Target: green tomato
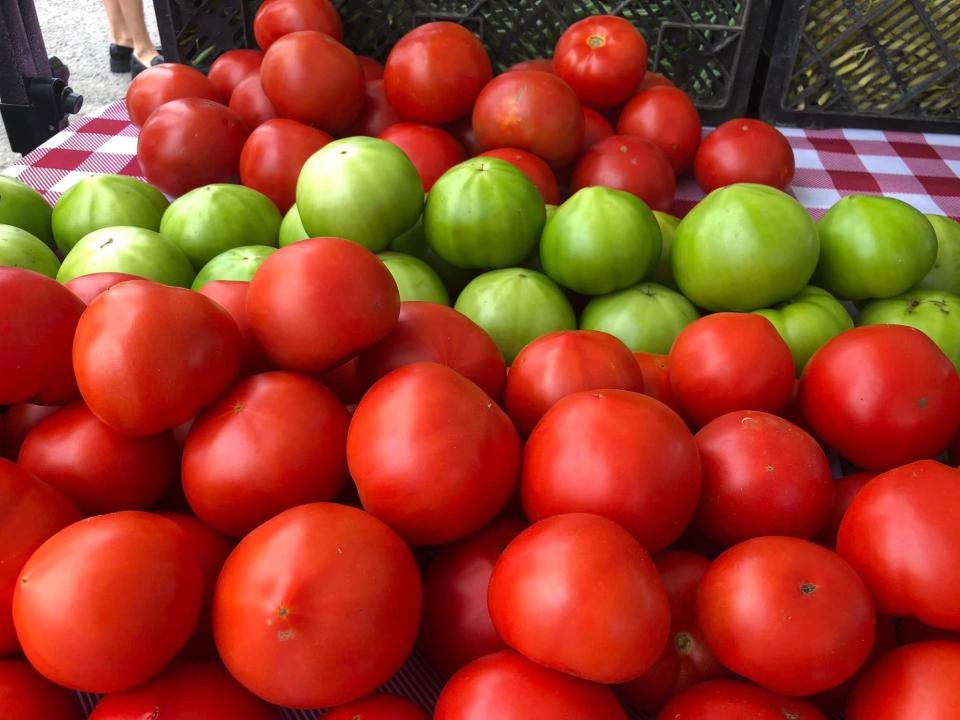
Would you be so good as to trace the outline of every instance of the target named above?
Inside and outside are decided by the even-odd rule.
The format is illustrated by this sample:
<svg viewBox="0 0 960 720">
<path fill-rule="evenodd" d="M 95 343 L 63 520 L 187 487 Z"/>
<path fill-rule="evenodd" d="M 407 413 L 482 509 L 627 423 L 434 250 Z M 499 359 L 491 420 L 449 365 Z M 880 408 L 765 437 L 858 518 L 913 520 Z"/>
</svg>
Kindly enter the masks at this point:
<svg viewBox="0 0 960 720">
<path fill-rule="evenodd" d="M 919 289 L 931 289 L 940 290 L 960 295 L 960 223 L 941 215 L 925 215 L 931 223 L 937 236 L 938 248 L 937 256 L 933 267 L 929 272 L 915 287 Z"/>
<path fill-rule="evenodd" d="M 176 199 L 164 213 L 160 226 L 160 234 L 183 251 L 197 271 L 215 257 L 232 248 L 259 245 L 277 247 L 281 220 L 280 214 L 273 202 L 260 192 L 241 185 L 227 184 L 212 184 L 195 189 Z"/>
<path fill-rule="evenodd" d="M 546 209 L 539 192 L 526 175 L 511 164 L 496 158 L 478 157 L 459 164 L 449 170 L 433 185 L 424 209 L 424 228 L 427 242 L 438 255 L 459 268 L 501 268 L 519 264 L 529 255 L 539 239 L 545 223 Z"/>
<path fill-rule="evenodd" d="M 678 289 L 673 275 L 671 260 L 672 256 L 672 249 L 680 219 L 667 213 L 659 211 L 653 211 L 661 232 L 661 252 L 657 264 L 649 278 L 651 281 L 673 289 Z"/>
<path fill-rule="evenodd" d="M 806 210 L 792 197 L 772 187 L 745 183 L 723 187 L 712 192 L 690 211 L 677 227 L 671 261 L 674 277 L 680 291 L 696 305 L 711 311 L 750 311 L 779 303 L 795 295 L 805 287 L 817 264 L 819 244 L 815 227 Z"/>
<path fill-rule="evenodd" d="M 545 227 L 540 245 L 540 257 L 545 273 L 560 285 L 583 295 L 602 295 L 634 285 L 654 269 L 661 253 L 661 234 L 655 216 L 642 200 L 629 193 L 605 187 L 595 186 L 581 189 L 564 203 Z"/>
<path fill-rule="evenodd" d="M 41 240 L 31 233 L 18 227 L 0 223 L 0 266 L 18 267 L 32 270 L 52 278 L 56 278 L 60 263 L 53 251 Z M 10 313 L 10 307 L 5 310 Z"/>
<path fill-rule="evenodd" d="M 895 298 L 877 300 L 869 304 L 861 313 L 858 321 L 858 325 L 893 324 L 910 326 L 923 332 L 937 344 L 958 370 L 960 370 L 960 296 L 944 291 L 920 289 L 911 291 Z"/>
<path fill-rule="evenodd" d="M 924 215 L 905 202 L 887 197 L 851 195 L 843 198 L 825 213 L 817 223 L 822 248 L 819 262 L 813 282 L 842 299 L 856 300 L 892 297 L 903 293 L 921 281 L 934 265 L 938 249 L 937 236 L 931 223 Z"/>
<path fill-rule="evenodd" d="M 549 222 L 549 221 L 556 213 L 560 206 L 549 204 L 545 204 L 545 222 Z"/>
<path fill-rule="evenodd" d="M 523 347 L 533 340 L 549 332 L 576 329 L 576 320 L 572 307 L 564 294 L 546 275 L 523 268 L 507 268 L 484 273 L 469 283 L 457 299 L 455 309 L 467 316 L 487 332 L 498 346 L 506 362 L 510 364 Z"/>
<path fill-rule="evenodd" d="M 413 256 L 397 252 L 381 252 L 378 256 L 390 272 L 398 287 L 401 301 L 426 301 L 446 305 L 450 304 L 449 296 L 443 282 L 435 271 L 425 262 Z"/>
<path fill-rule="evenodd" d="M 210 281 L 222 280 L 251 281 L 256 271 L 267 257 L 276 251 L 275 247 L 254 245 L 230 249 L 211 259 L 201 270 L 197 275 L 192 284 L 192 290 L 199 290 Z"/>
<path fill-rule="evenodd" d="M 149 279 L 172 286 L 190 287 L 195 274 L 190 261 L 180 248 L 162 237 L 159 233 L 141 228 L 131 227 L 102 228 L 92 232 L 79 241 L 65 258 L 56 277 L 63 284 L 76 277 L 94 273 L 107 272 L 125 273 Z"/>
<path fill-rule="evenodd" d="M 605 332 L 618 338 L 632 350 L 658 354 L 668 353 L 676 337 L 682 329 L 699 317 L 697 309 L 682 295 L 660 284 L 647 282 L 607 295 L 593 298 L 582 311 L 579 328 Z"/>
<path fill-rule="evenodd" d="M 162 216 L 170 203 L 161 192 L 147 183 L 132 177 L 117 175 L 94 175 L 82 179 L 67 190 L 59 199 L 53 209 L 52 216 L 53 232 L 57 246 L 67 254 L 79 240 L 90 232 L 103 228 L 120 226 L 139 227 L 155 231 L 159 230 Z"/>
<path fill-rule="evenodd" d="M 287 212 L 281 223 L 279 233 L 279 246 L 283 247 L 312 237 L 307 232 L 303 226 L 296 204 L 294 204 Z"/>
<path fill-rule="evenodd" d="M 816 350 L 837 335 L 855 326 L 849 313 L 837 299 L 825 290 L 812 286 L 808 286 L 795 296 L 773 308 L 757 310 L 753 312 L 766 318 L 772 323 L 789 347 L 795 363 L 798 376 Z"/>
<path fill-rule="evenodd" d="M 450 293 L 457 294 L 478 274 L 476 271 L 458 267 L 449 263 L 437 254 L 427 243 L 421 218 L 410 230 L 393 239 L 389 246 L 391 250 L 415 257 L 423 261 L 437 273 Z"/>
<path fill-rule="evenodd" d="M 297 205 L 304 228 L 310 237 L 331 236 L 352 240 L 375 252 L 383 251 L 393 239 L 413 226 L 422 213 L 424 200 L 422 183 L 416 169 L 404 152 L 392 143 L 377 138 L 357 136 L 338 140 L 323 147 L 308 159 L 299 176 L 296 189 Z"/>
<path fill-rule="evenodd" d="M 51 226 L 52 209 L 42 195 L 15 178 L 0 175 L 0 224 L 17 227 L 30 233 L 50 247 L 55 248 Z"/>
</svg>

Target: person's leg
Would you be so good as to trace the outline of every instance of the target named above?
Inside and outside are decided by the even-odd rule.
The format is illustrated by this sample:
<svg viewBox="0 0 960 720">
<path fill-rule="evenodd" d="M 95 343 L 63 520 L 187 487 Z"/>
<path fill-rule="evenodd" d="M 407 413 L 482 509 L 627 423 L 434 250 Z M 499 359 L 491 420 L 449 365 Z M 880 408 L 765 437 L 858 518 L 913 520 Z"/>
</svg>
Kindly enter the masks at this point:
<svg viewBox="0 0 960 720">
<path fill-rule="evenodd" d="M 119 6 L 122 12 L 126 27 L 131 35 L 134 56 L 143 64 L 149 66 L 151 60 L 158 55 L 156 48 L 146 26 L 143 8 L 143 0 L 114 0 Z"/>
<path fill-rule="evenodd" d="M 110 35 L 110 42 L 118 46 L 125 47 L 133 47 L 133 38 L 127 27 L 124 14 L 120 6 L 120 0 L 103 0 L 104 7 L 107 17 Z"/>
</svg>

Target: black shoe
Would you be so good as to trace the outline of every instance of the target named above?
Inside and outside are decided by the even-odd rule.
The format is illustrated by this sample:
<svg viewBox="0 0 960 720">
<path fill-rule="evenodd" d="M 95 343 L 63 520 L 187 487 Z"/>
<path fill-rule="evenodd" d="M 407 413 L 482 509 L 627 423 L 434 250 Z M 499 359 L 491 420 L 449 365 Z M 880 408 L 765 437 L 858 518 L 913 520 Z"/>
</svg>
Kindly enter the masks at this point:
<svg viewBox="0 0 960 720">
<path fill-rule="evenodd" d="M 111 43 L 109 48 L 110 60 L 110 68 L 112 73 L 122 73 L 130 71 L 133 48 L 119 45 Z"/>
<path fill-rule="evenodd" d="M 139 60 L 135 55 L 131 54 L 130 68 L 131 76 L 135 78 L 139 73 L 147 69 L 148 66 Z M 157 55 L 149 62 L 149 67 L 155 66 L 164 63 L 165 61 L 162 55 Z"/>
</svg>

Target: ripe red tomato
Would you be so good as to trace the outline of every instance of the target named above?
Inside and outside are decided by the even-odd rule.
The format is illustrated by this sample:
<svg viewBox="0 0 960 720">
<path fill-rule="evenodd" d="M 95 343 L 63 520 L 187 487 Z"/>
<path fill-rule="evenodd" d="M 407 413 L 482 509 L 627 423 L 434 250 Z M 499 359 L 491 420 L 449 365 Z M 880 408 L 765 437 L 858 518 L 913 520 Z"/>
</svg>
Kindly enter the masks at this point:
<svg viewBox="0 0 960 720">
<path fill-rule="evenodd" d="M 856 328 L 834 338 L 818 350 L 805 367 L 800 383 L 800 405 L 807 422 L 817 436 L 857 466 L 869 470 L 885 470 L 919 459 L 939 456 L 960 429 L 960 378 L 952 364 L 932 340 L 919 330 L 902 325 L 873 325 Z"/>
<path fill-rule="evenodd" d="M 642 137 L 658 146 L 667 158 L 677 176 L 686 171 L 690 166 L 701 140 L 701 124 L 698 111 L 686 93 L 674 87 L 661 86 L 639 92 L 628 102 L 620 114 L 617 129 L 618 134 Z"/>
<path fill-rule="evenodd" d="M 265 51 L 281 37 L 297 31 L 318 31 L 326 34 L 338 41 L 342 41 L 343 35 L 342 22 L 338 11 L 329 0 L 269 0 L 261 5 L 254 18 L 253 29 L 257 44 Z"/>
<path fill-rule="evenodd" d="M 266 195 L 276 204 L 281 213 L 285 213 L 295 202 L 296 183 L 301 170 L 307 159 L 318 150 L 334 139 L 328 133 L 292 120 L 278 118 L 267 120 L 253 131 L 245 143 L 240 156 L 239 171 L 242 183 Z"/>
<path fill-rule="evenodd" d="M 4 562 L 0 563 L 0 657 L 17 654 L 20 646 L 14 630 L 11 607 L 14 590 L 21 568 L 36 548 L 56 532 L 82 518 L 80 510 L 64 495 L 14 463 L 0 459 L 0 545 L 4 550 Z"/>
<path fill-rule="evenodd" d="M 241 338 L 241 361 L 240 374 L 244 376 L 269 369 L 269 362 L 256 340 L 247 318 L 247 310 L 246 301 L 250 283 L 243 281 L 217 280 L 205 284 L 198 292 L 212 299 L 229 313 L 239 329 Z"/>
<path fill-rule="evenodd" d="M 167 431 L 148 437 L 127 437 L 100 421 L 82 401 L 63 408 L 38 424 L 25 438 L 18 459 L 20 465 L 66 495 L 87 515 L 92 515 L 125 510 L 147 509 L 160 499 L 179 475 L 180 454 L 171 432 Z"/>
<path fill-rule="evenodd" d="M 675 87 L 675 85 L 671 79 L 660 73 L 648 70 L 645 74 L 639 85 L 637 86 L 636 91 L 638 93 L 651 88 L 660 86 Z"/>
<path fill-rule="evenodd" d="M 648 54 L 647 44 L 638 29 L 624 18 L 607 15 L 595 15 L 581 20 L 568 27 L 558 40 L 553 57 L 556 73 L 573 88 L 581 102 L 595 108 L 612 108 L 619 105 L 632 95 L 643 78 L 647 68 Z"/>
<path fill-rule="evenodd" d="M 355 54 L 328 34 L 315 31 L 300 31 L 286 35 L 275 41 L 265 53 L 260 73 L 264 91 L 281 117 L 290 118 L 335 134 L 347 128 L 358 116 L 363 106 L 365 91 L 364 72 Z"/>
<path fill-rule="evenodd" d="M 0 356 L 0 405 L 31 401 L 41 404 L 60 404 L 76 399 L 78 392 L 71 367 L 71 350 L 77 324 L 85 306 L 74 294 L 52 279 L 32 271 L 14 267 L 0 267 L 0 307 L 16 308 L 16 312 L 0 312 L 0 335 L 4 349 Z"/>
<path fill-rule="evenodd" d="M 100 296 L 81 317 L 74 342 L 73 363 L 82 395 L 89 408 L 100 420 L 127 435 L 148 436 L 170 429 L 194 416 L 199 409 L 213 402 L 236 378 L 240 360 L 240 336 L 236 324 L 225 310 L 207 297 L 192 291 L 137 279 L 115 286 Z"/>
<path fill-rule="evenodd" d="M 498 158 L 512 164 L 526 174 L 537 188 L 546 204 L 558 205 L 560 201 L 560 196 L 557 179 L 550 167 L 545 161 L 532 153 L 518 148 L 500 148 L 481 153 L 480 156 Z"/>
<path fill-rule="evenodd" d="M 609 688 L 545 668 L 512 651 L 501 651 L 476 660 L 460 670 L 445 686 L 439 697 L 433 720 L 528 720 L 535 717 L 552 718 L 575 718 L 579 720 L 626 720 L 626 715 Z"/>
<path fill-rule="evenodd" d="M 104 696 L 90 716 L 88 720 L 130 720 L 134 718 L 159 718 L 220 717 L 232 720 L 279 720 L 280 712 L 258 698 L 236 681 L 219 662 L 205 661 L 175 663 L 159 676 L 137 688 Z"/>
<path fill-rule="evenodd" d="M 402 697 L 381 693 L 376 694 L 329 710 L 324 713 L 326 720 L 430 720 L 429 716 L 419 707 L 411 701 Z"/>
<path fill-rule="evenodd" d="M 148 181 L 164 192 L 176 196 L 207 184 L 235 182 L 238 178 L 239 157 L 250 130 L 236 114 L 221 104 L 201 98 L 188 98 L 168 102 L 152 113 L 141 129 L 137 147 L 137 159 Z"/>
<path fill-rule="evenodd" d="M 589 512 L 603 515 L 623 525 L 650 552 L 665 548 L 679 537 L 694 515 L 700 491 L 700 462 L 693 437 L 684 422 L 663 404 L 639 393 L 617 390 L 600 390 L 575 393 L 562 399 L 547 412 L 531 434 L 525 447 L 520 493 L 526 515 L 533 521 L 568 512 Z"/>
<path fill-rule="evenodd" d="M 446 126 L 447 131 L 457 139 L 466 150 L 468 155 L 472 157 L 481 153 L 484 149 L 479 142 L 473 128 L 472 117 L 468 115 Z"/>
<path fill-rule="evenodd" d="M 613 389 L 643 392 L 643 375 L 630 350 L 619 339 L 605 333 L 588 330 L 549 332 L 525 346 L 512 363 L 505 387 L 503 402 L 505 408 L 520 432 L 527 436 L 544 414 L 562 398 L 579 391 Z"/>
<path fill-rule="evenodd" d="M 584 118 L 578 99 L 570 87 L 555 75 L 536 70 L 523 70 L 502 74 L 489 82 L 478 97 L 473 111 L 472 122 L 479 144 L 485 148 L 514 147 L 530 151 L 554 166 L 563 166 L 575 159 L 582 147 L 584 132 Z"/>
<path fill-rule="evenodd" d="M 142 279 L 138 276 L 124 273 L 104 272 L 78 276 L 68 281 L 63 285 L 69 289 L 86 304 L 88 305 L 100 294 L 114 285 L 127 280 Z"/>
<path fill-rule="evenodd" d="M 953 519 L 960 510 L 960 470 L 932 461 L 919 461 L 878 475 L 857 494 L 841 522 L 837 542 L 838 552 L 855 567 L 873 593 L 880 612 L 896 616 L 911 615 L 928 625 L 949 629 L 960 629 L 960 575 L 955 556 L 960 530 Z"/>
<path fill-rule="evenodd" d="M 76 694 L 49 681 L 39 674 L 25 661 L 18 659 L 2 659 L 0 663 L 0 717 L 11 720 L 80 720 L 84 717 Z"/>
<path fill-rule="evenodd" d="M 670 635 L 666 646 L 656 663 L 643 675 L 617 688 L 617 693 L 626 705 L 640 712 L 657 712 L 672 696 L 699 682 L 726 677 L 730 673 L 718 662 L 703 638 L 697 622 L 695 609 L 697 588 L 710 563 L 707 558 L 690 552 L 676 550 L 660 553 L 653 558 L 667 595 L 670 607 Z"/>
<path fill-rule="evenodd" d="M 837 479 L 834 483 L 834 497 L 827 523 L 818 537 L 818 542 L 829 547 L 835 547 L 840 524 L 847 510 L 855 497 L 866 484 L 875 477 L 877 473 L 865 472 L 858 472 Z"/>
<path fill-rule="evenodd" d="M 228 107 L 250 128 L 255 128 L 265 122 L 278 117 L 278 113 L 264 91 L 259 75 L 257 74 L 246 78 L 237 85 L 231 97 Z"/>
<path fill-rule="evenodd" d="M 433 303 L 417 301 L 402 302 L 397 327 L 382 340 L 362 352 L 359 357 L 357 370 L 362 386 L 367 387 L 397 368 L 417 362 L 434 362 L 449 366 L 476 384 L 493 399 L 499 399 L 506 377 L 506 367 L 499 349 L 487 333 L 466 316 L 448 307 Z"/>
<path fill-rule="evenodd" d="M 846 710 L 847 720 L 895 720 L 910 718 L 951 718 L 960 704 L 960 642 L 935 641 L 911 644 L 888 653 L 867 669 L 857 684 Z"/>
<path fill-rule="evenodd" d="M 794 362 L 788 346 L 768 320 L 758 315 L 724 312 L 702 317 L 684 328 L 675 340 L 668 357 L 668 368 L 672 391 L 685 412 L 701 428 L 715 418 L 732 411 L 750 409 L 775 413 L 789 402 L 794 386 Z"/>
<path fill-rule="evenodd" d="M 785 136 L 773 126 L 759 120 L 744 118 L 730 120 L 720 125 L 705 138 L 696 153 L 694 161 L 694 173 L 699 184 L 707 192 L 728 185 L 745 182 L 769 185 L 785 191 L 792 181 L 795 165 L 793 150 Z"/>
<path fill-rule="evenodd" d="M 362 135 L 375 137 L 386 128 L 402 121 L 400 115 L 387 101 L 384 89 L 384 83 L 382 79 L 375 79 L 366 81 L 364 102 L 359 114 L 344 134 L 348 136 Z"/>
<path fill-rule="evenodd" d="M 258 75 L 263 56 L 261 50 L 243 49 L 233 49 L 223 53 L 214 60 L 207 75 L 208 78 L 217 90 L 224 101 L 229 102 L 234 90 L 240 82 L 252 75 Z"/>
<path fill-rule="evenodd" d="M 584 513 L 571 513 L 536 522 L 510 543 L 497 561 L 491 577 L 488 596 L 489 610 L 494 626 L 506 643 L 540 665 L 596 682 L 611 683 L 628 681 L 650 669 L 665 646 L 669 629 L 669 604 L 662 584 L 647 553 L 627 531 L 609 519 Z"/>
<path fill-rule="evenodd" d="M 725 667 L 775 692 L 798 696 L 822 692 L 847 680 L 862 666 L 873 645 L 877 621 L 870 593 L 856 572 L 842 557 L 812 542 L 788 537 L 759 537 L 738 544 L 718 557 L 702 578 L 697 597 L 697 616 L 705 641 Z"/>
<path fill-rule="evenodd" d="M 400 306 L 399 291 L 390 273 L 376 255 L 356 243 L 338 238 L 312 238 L 280 249 L 265 260 L 252 279 L 248 293 L 248 319 L 258 343 L 277 367 L 299 371 L 319 373 L 337 366 L 359 351 L 386 337 L 396 326 Z"/>
<path fill-rule="evenodd" d="M 129 83 L 126 93 L 126 108 L 132 123 L 138 127 L 143 126 L 151 114 L 162 105 L 171 101 L 186 98 L 201 98 L 220 103 L 226 98 L 208 77 L 191 66 L 177 63 L 164 63 L 146 69 Z"/>
<path fill-rule="evenodd" d="M 506 72 L 510 72 L 526 70 L 536 70 L 555 74 L 553 60 L 548 58 L 535 58 L 518 62 L 507 68 Z"/>
<path fill-rule="evenodd" d="M 726 546 L 754 537 L 777 535 L 810 539 L 817 535 L 827 522 L 834 497 L 834 482 L 826 455 L 814 438 L 789 421 L 767 413 L 747 410 L 728 413 L 709 422 L 695 436 L 703 470 L 702 489 L 695 522 L 705 537 Z"/>
<path fill-rule="evenodd" d="M 667 360 L 667 355 L 661 355 L 636 351 L 633 354 L 641 370 L 643 381 L 643 393 L 663 403 L 679 414 L 682 412 L 670 385 Z"/>
<path fill-rule="evenodd" d="M 361 383 L 358 374 L 358 356 L 356 356 L 336 367 L 317 376 L 321 383 L 327 386 L 347 407 L 348 412 L 352 414 L 353 408 L 359 401 L 366 389 Z"/>
<path fill-rule="evenodd" d="M 447 132 L 439 128 L 408 122 L 402 122 L 390 126 L 379 133 L 378 137 L 388 141 L 399 147 L 406 154 L 418 171 L 425 191 L 429 191 L 436 180 L 450 168 L 466 159 L 465 151 L 458 141 Z"/>
<path fill-rule="evenodd" d="M 307 708 L 341 704 L 367 695 L 397 672 L 413 647 L 421 612 L 421 581 L 415 560 L 404 542 L 382 522 L 358 509 L 330 503 L 314 503 L 287 510 L 257 528 L 242 540 L 224 564 L 214 595 L 214 632 L 220 655 L 228 669 L 242 684 L 262 698 L 284 706 Z"/>
<path fill-rule="evenodd" d="M 347 439 L 347 461 L 365 510 L 387 523 L 411 544 L 443 544 L 458 540 L 485 526 L 503 507 L 515 489 L 520 459 L 520 441 L 510 419 L 480 388 L 447 366 L 422 361 L 393 370 L 366 393 L 353 415 Z"/>
<path fill-rule="evenodd" d="M 605 139 L 614 134 L 614 130 L 611 124 L 603 115 L 589 107 L 583 106 L 582 110 L 584 118 L 584 138 L 582 150 L 586 152 Z"/>
<path fill-rule="evenodd" d="M 59 406 L 43 406 L 30 403 L 18 403 L 9 407 L 0 419 L 0 423 L 3 427 L 0 431 L 0 456 L 11 460 L 16 461 L 22 443 L 27 434 L 44 419 L 59 410 Z"/>
<path fill-rule="evenodd" d="M 672 167 L 664 154 L 657 146 L 645 139 L 628 135 L 613 135 L 596 144 L 581 156 L 575 167 L 572 179 L 572 191 L 591 186 L 603 186 L 629 192 L 642 200 L 654 210 L 669 211 L 672 205 L 676 188 L 676 181 Z"/>
<path fill-rule="evenodd" d="M 45 542 L 24 565 L 13 596 L 13 620 L 26 657 L 39 672 L 56 683 L 87 692 L 118 692 L 143 683 L 158 673 L 186 643 L 197 624 L 203 593 L 203 575 L 197 557 L 186 536 L 171 521 L 143 512 L 127 511 L 93 517 L 66 527 Z M 122 612 L 118 612 L 117 599 L 122 598 Z"/>
<path fill-rule="evenodd" d="M 346 482 L 345 447 L 349 415 L 334 393 L 312 378 L 295 373 L 279 371 L 260 374 L 242 380 L 199 416 L 189 432 L 183 453 L 182 478 L 185 493 L 192 509 L 208 525 L 229 536 L 241 537 L 263 522 L 289 508 L 306 503 L 333 500 Z"/>
<path fill-rule="evenodd" d="M 463 26 L 450 22 L 429 22 L 410 31 L 395 44 L 387 59 L 384 71 L 385 92 L 390 104 L 407 120 L 432 124 L 445 124 L 467 115 L 473 107 L 478 95 L 492 77 L 492 66 L 485 48 L 478 38 Z"/>
<path fill-rule="evenodd" d="M 524 529 L 525 524 L 519 520 L 507 518 L 495 522 L 459 543 L 441 549 L 432 559 L 424 580 L 424 606 L 418 644 L 432 666 L 445 676 L 449 676 L 473 660 L 508 647 L 495 630 L 488 611 L 487 592 L 494 565 L 506 546 Z"/>
<path fill-rule="evenodd" d="M 357 56 L 361 64 L 364 73 L 365 81 L 368 83 L 374 80 L 378 80 L 383 78 L 384 70 L 384 65 L 375 59 L 368 56 Z"/>
<path fill-rule="evenodd" d="M 670 700 L 657 716 L 658 720 L 828 720 L 814 705 L 801 699 L 784 697 L 749 683 L 731 680 L 717 680 L 696 685 L 685 690 Z"/>
</svg>

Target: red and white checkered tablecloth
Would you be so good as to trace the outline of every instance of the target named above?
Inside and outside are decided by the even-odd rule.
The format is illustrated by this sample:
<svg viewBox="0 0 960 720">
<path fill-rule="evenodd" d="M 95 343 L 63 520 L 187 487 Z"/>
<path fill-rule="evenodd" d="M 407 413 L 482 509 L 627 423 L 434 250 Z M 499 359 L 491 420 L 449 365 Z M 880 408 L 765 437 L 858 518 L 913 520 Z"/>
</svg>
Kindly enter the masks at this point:
<svg viewBox="0 0 960 720">
<path fill-rule="evenodd" d="M 782 128 L 794 149 L 797 167 L 792 189 L 794 196 L 817 218 L 841 197 L 850 194 L 881 194 L 904 200 L 925 213 L 944 214 L 960 220 L 960 135 L 849 129 L 811 130 Z M 77 119 L 66 129 L 2 172 L 19 178 L 42 193 L 52 203 L 70 186 L 87 174 L 116 173 L 140 177 L 141 171 L 136 159 L 137 130 L 130 122 L 122 99 L 93 114 Z M 704 195 L 692 178 L 679 182 L 674 210 L 681 217 Z"/>
</svg>

